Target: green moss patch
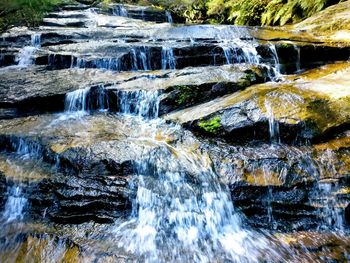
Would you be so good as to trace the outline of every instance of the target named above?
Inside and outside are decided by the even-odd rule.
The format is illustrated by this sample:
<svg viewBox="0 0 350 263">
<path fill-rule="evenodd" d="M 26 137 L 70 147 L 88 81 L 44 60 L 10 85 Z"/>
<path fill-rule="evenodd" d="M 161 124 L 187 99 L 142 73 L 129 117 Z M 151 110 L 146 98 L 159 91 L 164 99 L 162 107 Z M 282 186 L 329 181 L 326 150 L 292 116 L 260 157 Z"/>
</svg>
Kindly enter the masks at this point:
<svg viewBox="0 0 350 263">
<path fill-rule="evenodd" d="M 201 120 L 199 123 L 199 127 L 209 133 L 210 133 L 214 134 L 218 132 L 218 131 L 221 127 L 221 118 L 218 116 L 217 116 L 205 121 L 206 120 Z"/>
</svg>

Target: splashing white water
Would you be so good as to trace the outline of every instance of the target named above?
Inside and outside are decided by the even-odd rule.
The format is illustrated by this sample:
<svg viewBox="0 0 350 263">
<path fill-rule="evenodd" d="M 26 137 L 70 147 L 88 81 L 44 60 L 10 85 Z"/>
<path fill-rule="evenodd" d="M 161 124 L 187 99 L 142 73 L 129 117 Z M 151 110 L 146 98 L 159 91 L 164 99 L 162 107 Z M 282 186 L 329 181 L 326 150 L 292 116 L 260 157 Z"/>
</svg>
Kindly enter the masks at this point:
<svg viewBox="0 0 350 263">
<path fill-rule="evenodd" d="M 31 38 L 31 46 L 26 46 L 21 49 L 15 59 L 16 62 L 19 67 L 26 67 L 32 64 L 33 64 L 34 55 L 37 49 L 40 48 L 41 44 L 41 35 L 39 34 L 33 34 Z"/>
<path fill-rule="evenodd" d="M 141 47 L 137 48 L 132 48 L 131 51 L 131 58 L 132 70 L 151 70 L 151 57 L 150 53 L 149 48 L 145 47 Z"/>
<path fill-rule="evenodd" d="M 196 153 L 183 148 L 177 148 L 161 143 L 157 149 L 151 152 L 145 151 L 143 159 L 137 161 L 135 168 L 137 175 L 137 193 L 134 208 L 135 212 L 133 217 L 127 222 L 122 224 L 116 228 L 116 234 L 119 240 L 119 246 L 143 258 L 147 262 L 222 262 L 217 258 L 235 262 L 259 262 L 263 250 L 269 254 L 268 247 L 268 241 L 260 235 L 242 229 L 240 218 L 234 209 L 229 190 L 220 184 L 216 174 L 211 168 L 212 164 L 206 155 Z"/>
<path fill-rule="evenodd" d="M 7 192 L 7 200 L 5 204 L 5 207 L 3 215 L 3 219 L 8 223 L 16 220 L 20 220 L 23 219 L 24 215 L 24 210 L 26 205 L 28 201 L 23 195 L 23 191 L 21 187 L 22 186 L 16 185 L 14 186 L 9 186 Z"/>
</svg>

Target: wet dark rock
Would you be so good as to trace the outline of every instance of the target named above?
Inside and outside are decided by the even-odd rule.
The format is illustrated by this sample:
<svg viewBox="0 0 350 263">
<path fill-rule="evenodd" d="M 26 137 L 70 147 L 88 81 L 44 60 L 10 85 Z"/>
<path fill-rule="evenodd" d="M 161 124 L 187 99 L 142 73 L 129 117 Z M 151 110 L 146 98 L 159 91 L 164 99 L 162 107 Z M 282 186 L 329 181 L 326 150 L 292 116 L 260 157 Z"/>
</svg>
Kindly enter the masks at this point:
<svg viewBox="0 0 350 263">
<path fill-rule="evenodd" d="M 350 203 L 345 209 L 345 221 L 346 219 L 347 224 L 350 224 Z"/>
<path fill-rule="evenodd" d="M 127 139 L 126 134 L 131 135 L 131 123 L 125 126 L 126 122 L 117 117 L 103 114 L 99 116 L 86 116 L 85 121 L 59 120 L 59 116 L 51 115 L 35 116 L 26 118 L 10 120 L 3 120 L 1 124 L 1 149 L 9 152 L 28 153 L 32 158 L 42 160 L 46 163 L 51 164 L 50 176 L 39 180 L 27 187 L 31 209 L 30 213 L 33 218 L 46 219 L 61 223 L 79 223 L 90 221 L 105 223 L 112 223 L 115 219 L 130 213 L 131 207 L 131 196 L 135 194 L 129 186 L 129 182 L 134 171 L 134 163 L 140 156 L 145 148 L 157 147 L 152 145 L 146 146 Z M 30 137 L 26 135 L 27 128 L 36 133 Z M 87 123 L 90 122 L 88 130 L 83 130 Z M 82 137 L 76 135 L 80 133 Z"/>
<path fill-rule="evenodd" d="M 348 191 L 349 165 L 348 159 L 350 155 L 348 140 L 349 136 L 323 144 L 305 147 L 296 147 L 284 145 L 251 144 L 243 146 L 231 146 L 225 143 L 215 143 L 211 142 L 206 146 L 215 170 L 223 184 L 228 185 L 231 192 L 231 196 L 236 208 L 246 216 L 249 224 L 257 227 L 282 229 L 287 232 L 293 229 L 305 230 L 314 229 L 320 225 L 323 219 L 320 210 L 324 205 L 320 196 L 319 181 L 336 181 L 330 189 L 330 196 L 334 196 L 335 200 L 347 205 L 350 200 L 350 192 Z M 346 214 L 345 205 L 341 212 Z"/>
</svg>

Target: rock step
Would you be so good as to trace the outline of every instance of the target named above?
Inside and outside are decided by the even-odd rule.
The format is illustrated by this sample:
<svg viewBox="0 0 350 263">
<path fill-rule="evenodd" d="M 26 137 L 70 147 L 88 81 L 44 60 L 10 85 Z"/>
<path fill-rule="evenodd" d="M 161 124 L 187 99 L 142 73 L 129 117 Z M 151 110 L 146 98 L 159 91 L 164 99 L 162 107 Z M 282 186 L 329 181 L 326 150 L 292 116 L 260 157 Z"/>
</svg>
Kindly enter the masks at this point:
<svg viewBox="0 0 350 263">
<path fill-rule="evenodd" d="M 228 141 L 237 143 L 254 140 L 271 140 L 276 142 L 281 141 L 288 143 L 295 143 L 309 141 L 315 141 L 327 137 L 331 130 L 347 129 L 350 119 L 349 103 L 350 94 L 347 88 L 350 80 L 346 77 L 350 68 L 348 63 L 327 65 L 320 69 L 310 71 L 303 74 L 294 76 L 295 82 L 288 80 L 277 83 L 269 83 L 252 86 L 242 91 L 231 94 L 204 104 L 185 109 L 165 116 L 166 120 L 177 122 L 201 134 L 205 134 L 214 137 L 221 137 Z M 342 80 L 338 84 L 333 86 L 340 76 Z M 333 96 L 336 92 L 340 96 Z"/>
<path fill-rule="evenodd" d="M 18 116 L 49 112 L 61 112 L 65 110 L 65 99 L 70 92 L 86 89 L 85 95 L 79 99 L 84 100 L 84 109 L 91 112 L 100 109 L 100 98 L 105 99 L 104 109 L 113 112 L 123 111 L 121 103 L 126 103 L 132 108 L 137 108 L 141 101 L 136 99 L 156 91 L 154 104 L 159 100 L 159 114 L 162 114 L 208 100 L 238 90 L 243 89 L 251 84 L 263 82 L 267 77 L 267 68 L 242 64 L 233 66 L 187 68 L 182 70 L 171 70 L 127 73 L 117 73 L 88 69 L 76 69 L 48 70 L 44 67 L 36 66 L 20 70 L 22 74 L 18 76 L 19 68 L 0 72 L 0 76 L 4 80 L 0 85 L 3 92 L 0 106 L 3 110 L 1 118 L 12 118 L 14 114 Z M 126 96 L 131 100 L 125 102 Z"/>
</svg>

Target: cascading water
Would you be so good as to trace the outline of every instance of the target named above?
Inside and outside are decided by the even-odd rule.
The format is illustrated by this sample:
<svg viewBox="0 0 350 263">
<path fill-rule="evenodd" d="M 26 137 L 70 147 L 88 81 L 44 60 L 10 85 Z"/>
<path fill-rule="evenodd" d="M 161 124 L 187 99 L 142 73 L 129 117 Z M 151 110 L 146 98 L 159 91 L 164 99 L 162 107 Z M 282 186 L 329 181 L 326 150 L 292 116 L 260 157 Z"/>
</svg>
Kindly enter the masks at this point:
<svg viewBox="0 0 350 263">
<path fill-rule="evenodd" d="M 323 223 L 319 228 L 323 230 L 333 229 L 332 230 L 344 231 L 343 211 L 340 207 L 338 208 L 339 204 L 335 195 L 336 192 L 339 188 L 337 182 L 324 182 L 320 181 L 316 188 L 318 200 L 322 207 L 320 213 Z"/>
<path fill-rule="evenodd" d="M 243 40 L 237 39 L 228 40 L 224 39 L 226 40 L 222 40 L 222 42 L 220 45 L 224 53 L 226 62 L 227 64 L 242 63 L 255 64 L 259 64 L 260 62 L 260 56 L 257 51 L 255 46 L 254 43 L 248 43 L 241 41 Z"/>
<path fill-rule="evenodd" d="M 41 44 L 41 35 L 39 34 L 33 34 L 31 38 L 31 44 L 32 45 L 23 47 L 19 52 L 15 60 L 16 60 L 18 66 L 21 67 L 26 67 L 32 64 L 33 64 L 33 57 L 37 49 L 40 48 Z"/>
<path fill-rule="evenodd" d="M 280 78 L 280 64 L 278 56 L 276 49 L 274 45 L 269 45 L 268 48 L 270 57 L 268 63 L 263 62 L 262 56 L 258 53 L 257 48 L 258 45 L 253 41 L 244 41 L 238 38 L 234 39 L 222 39 L 220 46 L 224 53 L 226 65 L 227 64 L 244 63 L 254 65 L 263 65 L 267 67 L 269 71 L 269 78 L 272 80 L 276 80 Z"/>
<path fill-rule="evenodd" d="M 132 48 L 131 51 L 131 58 L 132 70 L 151 70 L 151 63 L 150 58 L 151 58 L 149 49 L 146 47 L 140 47 L 138 48 Z"/>
<path fill-rule="evenodd" d="M 65 101 L 65 112 L 69 113 L 86 114 L 92 110 L 103 111 L 107 111 L 109 108 L 109 100 L 107 92 L 103 85 L 101 85 L 93 89 L 89 87 L 83 89 L 79 89 L 75 91 L 66 94 Z"/>
<path fill-rule="evenodd" d="M 169 11 L 165 11 L 165 15 L 168 23 L 173 23 L 173 19 L 171 13 Z"/>
<path fill-rule="evenodd" d="M 113 8 L 113 15 L 117 16 L 128 17 L 128 13 L 127 9 L 123 6 L 121 5 L 119 5 Z"/>
<path fill-rule="evenodd" d="M 162 47 L 161 60 L 162 64 L 162 68 L 163 70 L 170 69 L 172 70 L 176 68 L 176 59 L 174 55 L 173 49 L 168 47 Z"/>
<path fill-rule="evenodd" d="M 5 205 L 4 211 L 2 217 L 6 222 L 7 223 L 9 223 L 16 220 L 20 220 L 23 219 L 24 215 L 25 207 L 26 206 L 28 201 L 26 197 L 23 196 L 23 191 L 22 186 L 18 185 L 11 185 L 13 186 L 8 186 L 7 195 L 7 199 Z"/>
<path fill-rule="evenodd" d="M 270 79 L 275 81 L 279 79 L 281 76 L 280 63 L 278 55 L 276 49 L 275 45 L 270 45 L 269 48 L 271 55 L 272 59 L 272 63 L 271 63 L 269 75 Z"/>
<path fill-rule="evenodd" d="M 268 258 L 272 256 L 278 256 L 268 249 L 268 241 L 259 234 L 247 231 L 242 228 L 240 218 L 233 206 L 228 189 L 220 184 L 209 159 L 205 154 L 193 152 L 163 143 L 159 143 L 158 148 L 151 152 L 145 151 L 143 159 L 136 161 L 135 169 L 137 190 L 136 201 L 134 205 L 135 215 L 127 222 L 120 225 L 116 228 L 116 234 L 119 240 L 120 247 L 131 253 L 141 257 L 146 262 L 220 262 L 218 255 L 223 259 L 235 262 L 259 262 L 263 257 Z M 154 142 L 154 137 L 148 139 Z M 265 256 L 260 252 L 265 251 Z"/>
<path fill-rule="evenodd" d="M 295 46 L 294 44 L 294 48 L 296 52 L 296 72 L 300 72 L 301 70 L 301 51 L 299 46 Z"/>
<path fill-rule="evenodd" d="M 146 148 L 140 160 L 136 160 L 135 167 L 137 192 L 133 206 L 133 212 L 130 220 L 116 227 L 115 231 L 120 247 L 133 254 L 140 256 L 146 262 L 212 262 L 216 260 L 219 253 L 223 258 L 236 262 L 258 262 L 263 256 L 260 251 L 265 251 L 267 258 L 276 254 L 268 249 L 268 241 L 258 233 L 253 233 L 242 229 L 240 217 L 234 209 L 229 190 L 220 184 L 218 177 L 212 169 L 212 163 L 207 155 L 170 145 L 165 142 L 158 142 L 156 150 L 150 151 Z M 153 91 L 118 91 L 120 112 L 131 113 L 141 116 L 157 118 L 158 114 L 159 94 Z M 151 137 L 141 139 L 156 142 L 156 132 L 152 133 Z M 146 119 L 144 125 L 146 130 L 152 130 L 152 127 Z M 173 126 L 174 131 L 182 129 L 178 126 Z M 158 119 L 155 123 L 161 125 L 162 121 Z"/>
<path fill-rule="evenodd" d="M 65 111 L 68 112 L 83 112 L 83 113 L 88 111 L 88 106 L 87 97 L 90 91 L 90 87 L 83 89 L 79 89 L 70 93 L 66 94 L 65 103 Z"/>
<path fill-rule="evenodd" d="M 135 115 L 146 118 L 157 118 L 159 109 L 159 91 L 143 91 L 145 90 L 131 91 L 121 90 L 117 92 L 119 109 L 120 113 L 129 114 Z"/>
<path fill-rule="evenodd" d="M 120 59 L 116 58 L 112 58 L 98 59 L 90 61 L 87 61 L 83 58 L 76 58 L 72 57 L 71 62 L 70 68 L 91 68 L 104 69 L 111 70 L 120 71 L 122 68 Z M 49 56 L 49 64 L 50 66 L 54 66 L 55 59 L 54 56 L 51 59 Z"/>
<path fill-rule="evenodd" d="M 347 204 L 338 199 L 337 193 L 341 189 L 338 180 L 334 179 L 328 179 L 329 177 L 336 178 L 337 172 L 335 165 L 337 161 L 337 157 L 331 151 L 327 150 L 322 154 L 319 165 L 320 177 L 324 179 L 318 179 L 316 184 L 310 196 L 310 201 L 320 208 L 319 215 L 321 219 L 321 223 L 319 226 L 319 230 L 335 230 L 339 232 L 344 232 L 345 228 L 344 215 L 344 211 L 341 207 Z"/>
</svg>

